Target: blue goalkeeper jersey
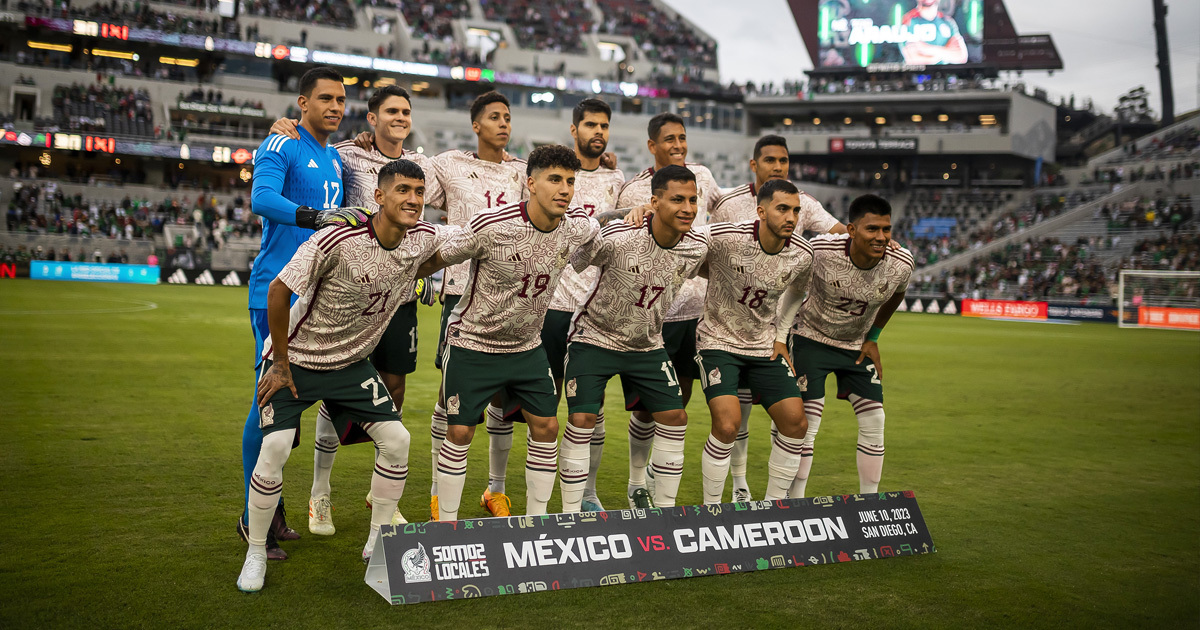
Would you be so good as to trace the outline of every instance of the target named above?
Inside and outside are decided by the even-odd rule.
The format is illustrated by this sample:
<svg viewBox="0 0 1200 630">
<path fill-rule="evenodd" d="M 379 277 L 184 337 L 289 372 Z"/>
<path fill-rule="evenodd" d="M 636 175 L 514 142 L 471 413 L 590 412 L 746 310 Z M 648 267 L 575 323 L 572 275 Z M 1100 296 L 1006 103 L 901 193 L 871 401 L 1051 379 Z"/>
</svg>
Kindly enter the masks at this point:
<svg viewBox="0 0 1200 630">
<path fill-rule="evenodd" d="M 263 230 L 260 250 L 254 262 L 249 281 L 249 309 L 266 309 L 268 288 L 271 282 L 294 255 L 301 244 L 313 234 L 313 230 L 296 226 L 296 209 L 300 206 L 307 206 L 317 210 L 340 207 L 343 195 L 341 158 L 334 147 L 320 144 L 304 127 L 297 127 L 301 138 L 297 140 L 274 134 L 268 136 L 254 154 L 254 164 L 251 210 L 262 217 Z"/>
</svg>

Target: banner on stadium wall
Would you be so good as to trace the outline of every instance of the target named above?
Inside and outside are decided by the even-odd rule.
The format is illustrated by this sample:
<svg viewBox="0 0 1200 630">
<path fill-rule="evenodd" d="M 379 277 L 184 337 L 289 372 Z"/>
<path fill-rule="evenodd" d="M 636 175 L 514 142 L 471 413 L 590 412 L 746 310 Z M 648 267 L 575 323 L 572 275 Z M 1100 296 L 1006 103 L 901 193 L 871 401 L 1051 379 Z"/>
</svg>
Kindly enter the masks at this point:
<svg viewBox="0 0 1200 630">
<path fill-rule="evenodd" d="M 959 301 L 953 299 L 941 298 L 906 297 L 898 307 L 897 312 L 929 313 L 934 314 L 957 315 L 961 309 Z"/>
<path fill-rule="evenodd" d="M 1138 325 L 1144 327 L 1189 330 L 1200 330 L 1200 309 L 1165 307 L 1139 306 L 1137 313 Z"/>
<path fill-rule="evenodd" d="M 382 527 L 381 538 L 366 570 L 365 581 L 393 605 L 685 578 L 932 553 L 936 551 L 912 491 L 641 510 L 637 509 L 421 523 Z"/>
<path fill-rule="evenodd" d="M 962 301 L 961 315 L 971 317 L 981 317 L 1014 319 L 1043 320 L 1048 319 L 1048 304 L 1044 302 L 1036 302 L 997 300 L 974 300 L 968 299 Z"/>
<path fill-rule="evenodd" d="M 1118 322 L 1119 315 L 1116 307 L 1096 305 L 1062 304 L 1048 303 L 1047 314 L 1050 319 L 1057 319 L 1098 322 L 1114 323 Z"/>
<path fill-rule="evenodd" d="M 30 277 L 30 265 L 26 263 L 19 264 L 15 263 L 0 263 L 0 279 L 7 278 L 15 279 L 16 278 L 26 278 Z"/>
<path fill-rule="evenodd" d="M 159 266 L 143 265 L 57 262 L 51 261 L 31 261 L 30 277 L 34 279 L 52 280 L 152 284 L 158 283 L 160 276 Z"/>
<path fill-rule="evenodd" d="M 232 270 L 228 271 L 219 271 L 206 268 L 193 269 L 173 268 L 163 267 L 161 273 L 161 282 L 169 284 L 184 284 L 234 286 L 242 286 L 249 281 L 249 272 Z"/>
</svg>

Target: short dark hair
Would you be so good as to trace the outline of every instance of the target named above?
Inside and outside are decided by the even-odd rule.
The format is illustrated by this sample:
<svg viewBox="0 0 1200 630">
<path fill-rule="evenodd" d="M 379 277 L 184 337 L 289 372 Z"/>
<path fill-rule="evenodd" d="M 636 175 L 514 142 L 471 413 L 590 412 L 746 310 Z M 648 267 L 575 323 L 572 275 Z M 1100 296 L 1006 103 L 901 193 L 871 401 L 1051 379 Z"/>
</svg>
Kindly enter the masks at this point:
<svg viewBox="0 0 1200 630">
<path fill-rule="evenodd" d="M 649 139 L 653 141 L 657 141 L 661 128 L 667 124 L 672 123 L 678 124 L 686 127 L 682 118 L 674 113 L 667 112 L 663 112 L 651 118 L 648 124 L 647 130 Z"/>
<path fill-rule="evenodd" d="M 780 146 L 786 151 L 788 150 L 786 139 L 781 136 L 772 134 L 761 137 L 756 143 L 754 147 L 753 158 L 757 160 L 760 156 L 763 148 L 767 146 Z"/>
<path fill-rule="evenodd" d="M 494 90 L 492 90 L 478 96 L 472 103 L 470 109 L 470 116 L 473 123 L 488 105 L 498 102 L 502 103 L 511 110 L 510 102 L 505 96 Z"/>
<path fill-rule="evenodd" d="M 384 188 L 385 183 L 397 176 L 424 181 L 425 177 L 423 170 L 419 165 L 412 161 L 404 159 L 398 159 L 389 162 L 379 169 L 377 181 L 377 185 L 380 189 Z"/>
<path fill-rule="evenodd" d="M 757 199 L 758 204 L 761 205 L 769 202 L 777 192 L 782 192 L 786 194 L 799 194 L 799 190 L 795 185 L 788 181 L 783 179 L 770 179 L 758 190 Z"/>
<path fill-rule="evenodd" d="M 849 222 L 853 223 L 869 213 L 881 216 L 891 216 L 892 209 L 889 202 L 879 196 L 871 194 L 865 194 L 856 198 L 850 203 L 849 210 Z"/>
<path fill-rule="evenodd" d="M 316 67 L 304 73 L 299 82 L 299 94 L 309 98 L 318 81 L 325 79 L 343 83 L 344 79 L 340 73 L 330 67 Z"/>
<path fill-rule="evenodd" d="M 573 171 L 581 170 L 581 162 L 573 150 L 563 145 L 553 144 L 538 147 L 531 152 L 527 160 L 527 175 L 532 176 L 535 172 L 549 168 L 558 167 Z"/>
<path fill-rule="evenodd" d="M 577 126 L 587 113 L 603 113 L 611 122 L 612 114 L 611 107 L 605 102 L 596 98 L 589 98 L 581 101 L 573 108 L 572 124 Z"/>
<path fill-rule="evenodd" d="M 368 108 L 369 112 L 377 114 L 383 102 L 390 97 L 401 97 L 409 101 L 411 106 L 411 96 L 407 90 L 400 86 L 396 85 L 390 85 L 377 89 L 370 98 L 368 102 Z"/>
<path fill-rule="evenodd" d="M 696 176 L 691 170 L 685 167 L 677 165 L 669 165 L 661 169 L 656 170 L 653 175 L 651 181 L 651 189 L 652 195 L 657 195 L 661 192 L 665 191 L 670 182 L 696 182 Z"/>
</svg>

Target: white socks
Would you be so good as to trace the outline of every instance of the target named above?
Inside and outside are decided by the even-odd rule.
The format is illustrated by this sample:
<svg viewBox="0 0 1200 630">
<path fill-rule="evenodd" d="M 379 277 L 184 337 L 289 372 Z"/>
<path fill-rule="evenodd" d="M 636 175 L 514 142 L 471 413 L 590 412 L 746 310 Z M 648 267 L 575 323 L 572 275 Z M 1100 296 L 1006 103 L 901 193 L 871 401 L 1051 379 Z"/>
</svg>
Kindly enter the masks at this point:
<svg viewBox="0 0 1200 630">
<path fill-rule="evenodd" d="M 408 462 L 410 442 L 410 434 L 402 422 L 387 422 L 367 423 L 362 426 L 375 442 L 376 456 L 371 485 L 372 505 L 371 524 L 372 530 L 378 530 L 379 526 L 390 523 L 397 504 L 403 493 L 408 471 Z"/>
<path fill-rule="evenodd" d="M 585 483 L 589 479 L 590 449 L 594 429 L 576 427 L 567 423 L 561 442 L 559 462 L 559 474 L 562 497 L 562 513 L 579 512 L 585 491 Z"/>
<path fill-rule="evenodd" d="M 749 390 L 738 390 L 738 396 L 740 405 L 741 421 L 731 453 L 730 464 L 730 469 L 733 479 L 733 485 L 735 489 L 750 490 L 746 479 L 748 459 L 748 441 L 749 433 L 748 424 L 753 408 L 753 398 Z"/>
<path fill-rule="evenodd" d="M 730 467 L 731 451 L 740 443 L 744 443 L 744 440 L 737 440 L 733 443 L 723 443 L 710 433 L 703 449 L 701 463 L 703 498 L 704 504 L 714 504 L 722 502 L 725 480 Z"/>
<path fill-rule="evenodd" d="M 584 498 L 597 498 L 597 492 L 596 488 L 597 476 L 602 457 L 605 437 L 604 411 L 600 408 L 591 438 L 589 452 L 590 459 L 588 477 L 585 485 Z"/>
<path fill-rule="evenodd" d="M 558 441 L 536 442 L 531 437 L 527 441 L 526 478 L 526 492 L 527 496 L 526 515 L 533 516 L 547 514 L 547 505 L 551 497 L 557 471 L 558 455 Z"/>
<path fill-rule="evenodd" d="M 806 486 L 813 462 L 814 442 L 820 426 L 824 403 L 824 398 L 812 400 L 807 400 L 803 403 L 808 425 L 807 433 L 803 441 L 801 452 L 802 459 L 793 482 L 789 491 L 789 498 L 804 498 L 806 490 Z"/>
<path fill-rule="evenodd" d="M 313 481 L 310 497 L 330 496 L 331 492 L 330 479 L 332 469 L 339 445 L 338 435 L 333 425 L 326 405 L 322 403 L 319 409 L 315 432 Z"/>
<path fill-rule="evenodd" d="M 430 433 L 431 437 L 432 469 L 432 482 L 430 496 L 438 496 L 438 468 L 440 448 L 446 436 L 447 428 L 447 420 L 446 411 L 443 405 L 439 400 L 436 404 L 431 419 Z"/>
<path fill-rule="evenodd" d="M 851 394 L 850 401 L 855 411 L 859 427 L 856 452 L 857 467 L 860 483 L 860 494 L 877 493 L 881 477 L 885 451 L 884 446 L 884 428 L 885 416 L 882 403 Z"/>
<path fill-rule="evenodd" d="M 654 421 L 642 423 L 635 415 L 631 414 L 629 425 L 629 486 L 645 488 L 646 484 L 645 471 L 649 459 L 651 447 L 655 437 L 655 425 Z"/>
<path fill-rule="evenodd" d="M 258 460 L 251 476 L 250 482 L 248 506 L 248 527 L 247 538 L 249 546 L 249 552 L 265 554 L 266 539 L 283 487 L 283 470 L 290 453 L 296 429 L 274 431 L 264 436 Z"/>
<path fill-rule="evenodd" d="M 438 488 L 439 508 L 439 521 L 451 521 L 458 520 L 458 512 L 460 505 L 462 492 L 465 482 L 465 475 L 469 445 L 457 445 L 448 440 L 443 440 L 441 445 L 437 459 L 436 475 Z"/>
<path fill-rule="evenodd" d="M 505 493 L 506 471 L 513 440 L 514 423 L 505 421 L 502 409 L 489 403 L 485 413 L 487 430 L 489 441 L 489 488 L 492 493 Z"/>
<path fill-rule="evenodd" d="M 672 426 L 659 423 L 655 423 L 651 464 L 655 479 L 654 504 L 658 508 L 674 507 L 683 469 L 686 426 Z"/>
<path fill-rule="evenodd" d="M 774 437 L 772 443 L 772 448 L 768 463 L 768 487 L 763 499 L 771 501 L 786 498 L 796 477 L 802 458 L 802 449 L 805 439 L 790 438 L 778 432 Z"/>
</svg>

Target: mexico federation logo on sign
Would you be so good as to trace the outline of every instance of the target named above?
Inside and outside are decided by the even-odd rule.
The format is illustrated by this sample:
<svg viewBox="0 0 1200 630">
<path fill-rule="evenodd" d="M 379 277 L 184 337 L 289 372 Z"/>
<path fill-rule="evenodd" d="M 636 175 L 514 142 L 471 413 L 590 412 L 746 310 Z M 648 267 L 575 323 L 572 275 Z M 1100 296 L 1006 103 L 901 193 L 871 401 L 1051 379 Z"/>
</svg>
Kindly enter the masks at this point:
<svg viewBox="0 0 1200 630">
<path fill-rule="evenodd" d="M 419 544 L 417 548 L 406 551 L 401 558 L 401 565 L 404 572 L 404 576 L 406 583 L 410 583 L 427 582 L 431 581 L 430 566 L 430 559 L 423 545 Z"/>
</svg>

